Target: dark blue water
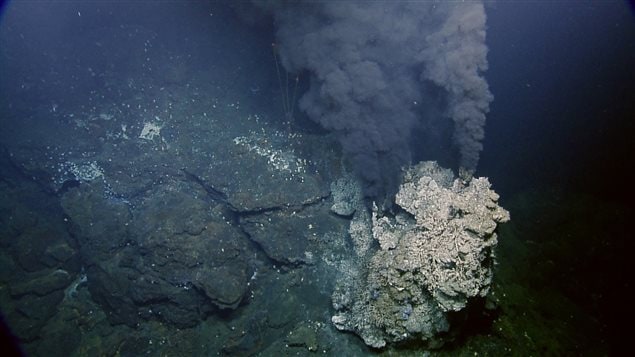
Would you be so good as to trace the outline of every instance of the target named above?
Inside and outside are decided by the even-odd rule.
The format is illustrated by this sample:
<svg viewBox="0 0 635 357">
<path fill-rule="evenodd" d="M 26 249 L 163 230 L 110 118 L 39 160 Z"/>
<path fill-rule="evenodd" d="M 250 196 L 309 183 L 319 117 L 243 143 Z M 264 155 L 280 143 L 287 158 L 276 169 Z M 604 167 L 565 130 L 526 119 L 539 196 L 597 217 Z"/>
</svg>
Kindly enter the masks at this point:
<svg viewBox="0 0 635 357">
<path fill-rule="evenodd" d="M 561 186 L 575 185 L 575 189 L 606 190 L 617 196 L 608 173 L 621 171 L 623 175 L 631 175 L 624 168 L 630 161 L 631 144 L 627 136 L 632 124 L 629 119 L 633 112 L 632 96 L 633 70 L 633 15 L 627 5 L 621 2 L 568 4 L 563 2 L 540 4 L 525 2 L 518 4 L 502 3 L 492 7 L 488 13 L 488 34 L 490 69 L 488 80 L 497 99 L 489 116 L 485 150 L 481 166 L 484 171 L 490 169 L 511 174 L 518 188 L 532 181 L 552 182 Z"/>
<path fill-rule="evenodd" d="M 598 322 L 599 330 L 586 330 L 587 324 L 578 320 L 578 335 L 596 339 L 615 353 L 628 345 L 624 332 L 618 325 L 620 320 L 632 315 L 632 306 L 619 304 L 621 294 L 633 284 L 619 272 L 628 271 L 627 255 L 632 246 L 627 220 L 632 211 L 629 207 L 634 191 L 629 183 L 633 181 L 634 148 L 631 136 L 633 130 L 635 67 L 635 49 L 633 8 L 622 2 L 541 3 L 529 2 L 515 3 L 503 2 L 492 7 L 488 14 L 488 35 L 490 67 L 488 79 L 496 98 L 489 116 L 485 149 L 481 161 L 481 172 L 495 179 L 504 201 L 518 199 L 515 203 L 509 202 L 512 215 L 519 226 L 518 237 L 528 242 L 534 258 L 519 264 L 528 264 L 534 291 L 543 290 L 544 305 L 550 304 L 549 294 L 557 291 Z M 545 307 L 546 318 L 567 320 L 565 314 L 555 314 Z"/>
</svg>

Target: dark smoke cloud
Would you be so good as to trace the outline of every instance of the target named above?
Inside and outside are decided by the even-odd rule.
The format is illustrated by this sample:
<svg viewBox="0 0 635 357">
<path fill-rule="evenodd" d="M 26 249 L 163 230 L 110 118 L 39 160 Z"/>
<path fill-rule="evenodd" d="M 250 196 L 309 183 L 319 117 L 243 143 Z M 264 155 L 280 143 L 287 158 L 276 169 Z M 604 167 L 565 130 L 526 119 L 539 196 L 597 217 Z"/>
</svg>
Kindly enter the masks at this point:
<svg viewBox="0 0 635 357">
<path fill-rule="evenodd" d="M 461 166 L 471 171 L 475 170 L 482 147 L 486 114 L 489 110 L 489 103 L 494 99 L 488 88 L 488 84 L 480 74 L 487 69 L 487 47 L 485 43 L 486 32 L 485 30 L 486 16 L 482 5 L 477 3 L 464 3 L 459 5 L 439 11 L 446 19 L 440 29 L 426 37 L 426 46 L 420 53 L 425 66 L 420 78 L 430 80 L 445 89 L 449 95 L 447 114 L 453 119 L 455 126 L 454 138 L 458 145 L 461 156 Z"/>
<path fill-rule="evenodd" d="M 336 134 L 354 169 L 367 184 L 367 194 L 373 196 L 391 195 L 395 192 L 401 167 L 410 163 L 411 132 L 417 123 L 428 120 L 421 117 L 420 103 L 427 102 L 424 88 L 432 85 L 440 87 L 447 93 L 445 114 L 454 121 L 455 132 L 454 137 L 461 155 L 461 166 L 471 170 L 475 169 L 482 146 L 485 115 L 492 97 L 486 82 L 480 73 L 486 69 L 485 16 L 483 5 L 477 2 L 457 3 L 358 1 L 291 2 L 259 2 L 254 4 L 270 11 L 274 18 L 278 48 L 285 70 L 295 73 L 305 71 L 311 73 L 310 88 L 300 99 L 299 106 L 310 118 Z"/>
</svg>

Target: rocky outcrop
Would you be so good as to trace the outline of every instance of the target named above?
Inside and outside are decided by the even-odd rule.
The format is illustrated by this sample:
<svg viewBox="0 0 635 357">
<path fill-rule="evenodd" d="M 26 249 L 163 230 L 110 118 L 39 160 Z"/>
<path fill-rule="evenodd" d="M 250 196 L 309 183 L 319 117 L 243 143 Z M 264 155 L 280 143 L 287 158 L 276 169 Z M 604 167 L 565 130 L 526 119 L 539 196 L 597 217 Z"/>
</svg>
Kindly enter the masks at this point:
<svg viewBox="0 0 635 357">
<path fill-rule="evenodd" d="M 442 169 L 434 162 L 424 162 L 406 171 L 396 199 L 399 210 L 394 214 L 385 214 L 375 209 L 372 213 L 371 240 L 377 240 L 379 247 L 344 267 L 343 277 L 338 283 L 333 296 L 333 303 L 336 313 L 331 320 L 339 330 L 352 331 L 360 335 L 369 346 L 380 348 L 387 344 L 417 339 L 433 344 L 437 342 L 437 335 L 450 329 L 446 313 L 463 309 L 471 297 L 484 296 L 488 293 L 492 277 L 492 267 L 497 239 L 495 231 L 498 224 L 509 220 L 509 214 L 497 204 L 498 196 L 491 188 L 487 178 L 474 178 L 467 182 L 453 178 L 451 171 Z"/>
<path fill-rule="evenodd" d="M 64 209 L 73 222 L 73 228 L 80 240 L 81 254 L 87 266 L 87 282 L 93 298 L 106 308 L 110 321 L 134 326 L 140 318 L 156 318 L 182 326 L 193 326 L 208 314 L 217 309 L 234 309 L 240 304 L 246 291 L 251 272 L 246 257 L 251 252 L 248 240 L 241 230 L 232 224 L 232 217 L 224 217 L 222 209 L 209 200 L 201 187 L 181 181 L 172 181 L 156 187 L 134 202 L 104 196 L 101 184 L 97 182 L 87 183 L 69 191 L 62 199 Z"/>
</svg>

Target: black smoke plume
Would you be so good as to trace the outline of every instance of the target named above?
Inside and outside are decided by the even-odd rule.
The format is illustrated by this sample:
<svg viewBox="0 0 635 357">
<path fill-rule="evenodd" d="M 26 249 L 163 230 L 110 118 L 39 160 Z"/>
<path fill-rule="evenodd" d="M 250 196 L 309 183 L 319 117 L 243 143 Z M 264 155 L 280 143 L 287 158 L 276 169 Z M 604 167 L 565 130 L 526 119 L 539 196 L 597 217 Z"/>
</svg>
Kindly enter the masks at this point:
<svg viewBox="0 0 635 357">
<path fill-rule="evenodd" d="M 471 171 L 476 169 L 484 135 L 485 115 L 493 98 L 481 73 L 487 68 L 485 37 L 485 12 L 482 3 L 470 2 L 341 1 L 304 2 L 300 1 L 256 1 L 255 5 L 271 13 L 275 24 L 277 45 L 283 66 L 290 73 L 310 72 L 310 89 L 300 97 L 299 107 L 313 120 L 336 134 L 355 171 L 367 183 L 366 194 L 378 198 L 393 195 L 397 188 L 401 166 L 410 165 L 412 132 L 417 124 L 431 121 L 419 105 L 440 101 L 425 97 L 433 93 L 444 93 L 442 114 L 454 121 L 454 140 L 460 155 L 460 166 Z M 430 91 L 431 86 L 443 89 Z"/>
</svg>

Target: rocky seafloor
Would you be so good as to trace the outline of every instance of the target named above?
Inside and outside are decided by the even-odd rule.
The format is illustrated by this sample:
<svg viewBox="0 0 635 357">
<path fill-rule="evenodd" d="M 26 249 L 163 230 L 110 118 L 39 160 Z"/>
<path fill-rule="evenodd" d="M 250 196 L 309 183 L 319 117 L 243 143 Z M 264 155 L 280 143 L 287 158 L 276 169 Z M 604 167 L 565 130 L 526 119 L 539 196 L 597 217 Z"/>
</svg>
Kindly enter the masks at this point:
<svg viewBox="0 0 635 357">
<path fill-rule="evenodd" d="M 15 136 L 3 146 L 2 215 L 3 274 L 2 305 L 7 321 L 30 354 L 41 355 L 53 350 L 60 355 L 214 354 L 271 355 L 321 352 L 362 354 L 370 351 L 354 336 L 336 329 L 355 331 L 372 348 L 411 339 L 394 335 L 394 330 L 408 331 L 416 341 L 425 342 L 450 327 L 443 311 L 462 309 L 470 296 L 485 296 L 489 285 L 496 223 L 506 220 L 488 183 L 475 179 L 467 184 L 430 162 L 405 175 L 407 181 L 397 198 L 401 211 L 392 218 L 378 216 L 364 201 L 359 183 L 346 169 L 346 164 L 329 136 L 302 130 L 232 101 L 214 97 L 180 102 L 177 98 L 196 98 L 196 92 L 214 93 L 213 89 L 187 85 L 184 93 L 157 85 L 155 90 L 116 104 L 106 101 L 85 113 L 74 107 L 50 109 L 46 121 L 37 117 L 25 118 L 24 127 L 13 127 Z M 470 202 L 487 204 L 482 228 L 467 221 L 451 229 L 458 234 L 470 231 L 445 243 L 422 235 L 426 230 L 440 237 L 450 219 L 479 216 Z M 470 288 L 457 285 L 468 272 L 480 274 Z M 355 323 L 377 313 L 382 317 L 367 328 Z M 467 244 L 460 257 L 449 254 L 457 243 Z M 148 109 L 139 103 L 157 103 L 150 98 L 164 95 L 162 101 Z M 407 246 L 426 239 L 433 245 L 416 248 Z M 446 299 L 460 305 L 444 307 L 436 303 Z M 400 271 L 417 277 L 399 279 Z M 36 141 L 27 137 L 36 134 L 46 134 Z M 474 251 L 473 263 L 463 258 Z M 398 275 L 387 280 L 374 275 Z M 434 258 L 438 268 L 424 262 Z M 357 278 L 355 287 L 342 288 Z M 436 249 L 449 256 L 435 255 Z"/>
</svg>

